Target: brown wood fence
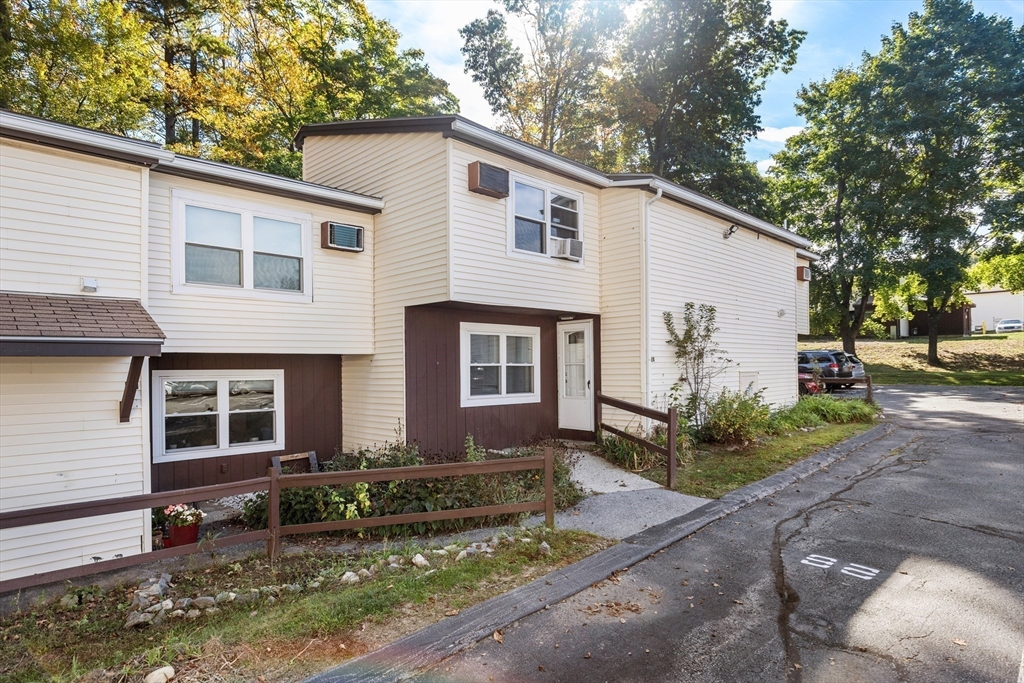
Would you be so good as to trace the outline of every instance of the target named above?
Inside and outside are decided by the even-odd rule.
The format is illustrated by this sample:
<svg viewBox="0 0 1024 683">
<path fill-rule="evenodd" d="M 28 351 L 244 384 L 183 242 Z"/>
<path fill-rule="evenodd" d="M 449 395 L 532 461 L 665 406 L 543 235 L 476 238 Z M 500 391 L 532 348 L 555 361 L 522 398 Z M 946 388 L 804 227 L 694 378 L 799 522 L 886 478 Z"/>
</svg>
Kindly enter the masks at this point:
<svg viewBox="0 0 1024 683">
<path fill-rule="evenodd" d="M 874 404 L 873 387 L 870 374 L 862 378 L 827 378 L 819 377 L 815 380 L 821 384 L 830 385 L 866 384 L 866 401 L 871 404 Z"/>
<path fill-rule="evenodd" d="M 646 449 L 667 456 L 667 488 L 674 490 L 676 486 L 677 456 L 678 418 L 676 408 L 670 408 L 666 411 L 660 411 L 647 407 L 606 396 L 598 392 L 596 396 L 596 420 L 599 431 L 605 431 L 637 444 Z M 660 446 L 650 441 L 611 426 L 604 423 L 602 417 L 602 405 L 606 405 L 666 423 L 667 427 L 667 447 Z"/>
<path fill-rule="evenodd" d="M 554 528 L 554 460 L 552 448 L 547 447 L 540 456 L 448 464 L 335 472 L 283 475 L 275 468 L 269 469 L 268 476 L 225 484 L 0 513 L 0 530 L 161 507 L 172 504 L 196 502 L 229 496 L 264 491 L 268 492 L 268 529 L 202 540 L 197 543 L 174 547 L 1 581 L 0 593 L 4 593 L 175 557 L 214 550 L 256 541 L 266 541 L 268 555 L 272 560 L 278 556 L 281 537 L 298 534 L 530 512 L 545 512 L 547 526 Z M 298 525 L 280 525 L 280 491 L 289 488 L 464 476 L 523 471 L 544 470 L 544 500 L 520 503 L 465 508 Z"/>
</svg>

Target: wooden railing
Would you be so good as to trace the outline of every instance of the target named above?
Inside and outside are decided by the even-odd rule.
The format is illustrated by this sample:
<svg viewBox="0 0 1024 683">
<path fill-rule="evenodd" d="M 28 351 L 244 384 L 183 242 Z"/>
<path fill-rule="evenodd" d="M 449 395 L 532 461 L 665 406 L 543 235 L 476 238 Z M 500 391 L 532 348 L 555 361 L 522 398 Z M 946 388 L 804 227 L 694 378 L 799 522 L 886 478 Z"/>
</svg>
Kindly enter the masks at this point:
<svg viewBox="0 0 1024 683">
<path fill-rule="evenodd" d="M 862 378 L 828 378 L 820 377 L 815 379 L 820 384 L 831 385 L 866 384 L 866 402 L 874 405 L 873 388 L 872 382 L 870 374 Z"/>
<path fill-rule="evenodd" d="M 599 431 L 605 431 L 634 443 L 648 450 L 663 454 L 667 459 L 667 486 L 670 490 L 674 490 L 676 486 L 678 419 L 676 408 L 670 408 L 666 411 L 660 411 L 647 407 L 606 396 L 598 392 L 596 396 L 596 420 Z M 612 407 L 666 423 L 667 427 L 667 447 L 661 446 L 650 441 L 603 423 L 602 410 L 603 404 Z"/>
<path fill-rule="evenodd" d="M 554 458 L 552 448 L 547 447 L 540 456 L 448 464 L 319 473 L 282 475 L 278 469 L 270 468 L 268 476 L 225 484 L 0 513 L 0 530 L 148 509 L 174 504 L 204 501 L 228 496 L 266 491 L 268 503 L 268 529 L 201 540 L 197 543 L 179 546 L 1 581 L 0 593 L 8 592 L 174 557 L 215 550 L 254 541 L 266 541 L 268 556 L 273 560 L 278 556 L 281 536 L 467 518 L 544 511 L 548 527 L 554 528 Z M 464 508 L 297 525 L 280 525 L 280 490 L 292 488 L 489 474 L 543 469 L 544 473 L 544 500 L 520 503 Z"/>
</svg>

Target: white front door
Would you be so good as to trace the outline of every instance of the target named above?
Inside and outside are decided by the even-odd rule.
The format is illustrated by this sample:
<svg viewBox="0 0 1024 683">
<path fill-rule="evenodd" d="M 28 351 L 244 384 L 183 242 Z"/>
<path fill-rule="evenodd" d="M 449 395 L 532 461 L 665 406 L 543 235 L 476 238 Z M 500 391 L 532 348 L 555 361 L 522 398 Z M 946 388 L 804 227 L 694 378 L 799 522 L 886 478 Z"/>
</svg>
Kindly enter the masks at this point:
<svg viewBox="0 0 1024 683">
<path fill-rule="evenodd" d="M 593 327 L 591 319 L 582 321 L 562 322 L 557 323 L 558 340 L 558 372 L 559 382 L 558 405 L 558 416 L 559 428 L 592 431 L 594 427 L 593 348 Z"/>
</svg>

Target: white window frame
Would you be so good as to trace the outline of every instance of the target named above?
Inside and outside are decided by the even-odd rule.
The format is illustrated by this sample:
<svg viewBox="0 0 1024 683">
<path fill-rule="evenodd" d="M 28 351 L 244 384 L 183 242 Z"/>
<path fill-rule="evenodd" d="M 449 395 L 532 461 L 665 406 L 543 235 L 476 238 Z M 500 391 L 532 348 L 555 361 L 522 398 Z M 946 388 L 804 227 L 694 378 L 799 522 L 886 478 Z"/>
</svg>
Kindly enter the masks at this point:
<svg viewBox="0 0 1024 683">
<path fill-rule="evenodd" d="M 198 193 L 193 191 L 174 189 L 172 193 L 172 240 L 171 247 L 172 293 L 306 303 L 313 303 L 313 259 L 312 214 L 258 204 L 221 196 Z M 186 205 L 225 211 L 241 215 L 242 286 L 185 282 L 185 246 L 186 228 L 185 223 Z M 293 292 L 281 290 L 255 288 L 253 284 L 253 217 L 261 217 L 301 224 L 302 262 L 301 274 L 302 290 Z"/>
<path fill-rule="evenodd" d="M 251 453 L 280 451 L 285 449 L 284 371 L 280 369 L 270 370 L 239 370 L 223 371 L 163 370 L 153 372 L 151 384 L 153 413 L 152 425 L 153 463 L 171 462 Z M 165 403 L 164 380 L 192 379 L 199 381 L 218 380 L 218 438 L 219 446 L 210 448 L 196 448 L 179 451 L 175 449 L 169 451 L 165 450 Z M 275 438 L 274 442 L 263 442 L 252 444 L 229 445 L 228 430 L 228 397 L 227 382 L 234 380 L 255 380 L 272 379 L 274 383 Z"/>
<path fill-rule="evenodd" d="M 539 403 L 541 399 L 541 385 L 540 368 L 541 362 L 540 327 L 535 327 L 463 322 L 460 326 L 460 349 L 461 407 L 466 407 Z M 504 393 L 506 382 L 507 353 L 506 336 L 530 337 L 533 341 L 533 383 L 534 391 L 530 393 L 504 394 L 481 396 L 472 396 L 470 392 L 470 338 L 471 334 L 496 335 L 500 337 L 499 346 L 500 372 L 501 388 Z"/>
<path fill-rule="evenodd" d="M 507 254 L 513 258 L 552 260 L 566 267 L 582 268 L 585 263 L 587 252 L 584 236 L 584 195 L 577 191 L 529 176 L 510 171 L 509 176 L 510 193 L 506 200 L 507 238 Z M 550 215 L 546 215 L 545 220 L 546 233 L 545 252 L 541 253 L 515 248 L 515 185 L 516 181 L 544 191 L 546 212 L 550 214 L 551 194 L 558 194 L 576 200 L 578 217 L 577 238 L 584 243 L 584 255 L 580 262 L 555 258 L 550 254 L 551 240 L 551 230 Z"/>
</svg>

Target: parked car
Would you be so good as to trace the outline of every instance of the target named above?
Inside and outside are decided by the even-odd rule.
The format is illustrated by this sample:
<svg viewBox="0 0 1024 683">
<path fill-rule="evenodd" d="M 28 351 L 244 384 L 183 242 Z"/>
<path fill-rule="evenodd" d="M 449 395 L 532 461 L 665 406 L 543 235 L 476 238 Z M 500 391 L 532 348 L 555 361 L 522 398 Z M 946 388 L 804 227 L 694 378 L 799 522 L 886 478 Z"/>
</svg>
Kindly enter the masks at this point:
<svg viewBox="0 0 1024 683">
<path fill-rule="evenodd" d="M 864 378 L 866 373 L 865 372 L 864 365 L 862 361 L 854 355 L 843 352 L 852 365 L 853 371 L 852 378 Z M 843 386 L 848 388 L 853 386 L 853 384 L 848 384 Z"/>
<path fill-rule="evenodd" d="M 1018 331 L 1024 331 L 1024 324 L 1021 319 L 1003 319 L 998 322 L 996 326 L 996 333 L 1002 333 Z"/>
<path fill-rule="evenodd" d="M 820 377 L 829 379 L 853 377 L 853 365 L 846 356 L 845 352 L 825 350 L 811 350 L 798 352 L 798 373 L 804 373 L 815 374 Z M 824 384 L 825 390 L 831 392 L 838 385 L 832 384 Z"/>
</svg>

